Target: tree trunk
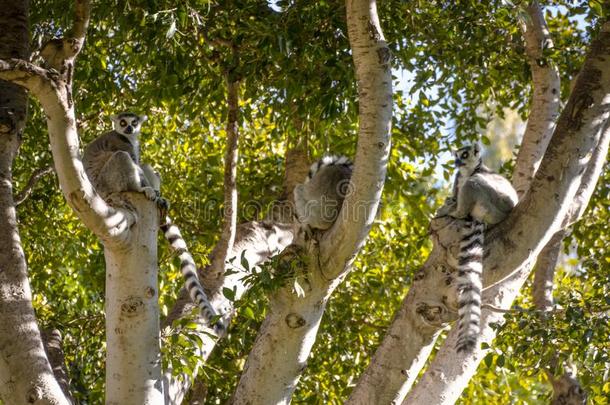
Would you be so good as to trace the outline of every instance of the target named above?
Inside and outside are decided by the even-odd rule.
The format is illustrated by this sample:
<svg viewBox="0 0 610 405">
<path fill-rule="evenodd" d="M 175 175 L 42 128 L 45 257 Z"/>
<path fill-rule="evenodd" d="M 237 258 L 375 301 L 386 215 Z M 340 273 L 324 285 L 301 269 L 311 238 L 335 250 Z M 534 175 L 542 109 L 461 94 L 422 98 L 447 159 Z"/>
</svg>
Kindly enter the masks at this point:
<svg viewBox="0 0 610 405">
<path fill-rule="evenodd" d="M 27 94 L 23 88 L 0 80 L 0 230 L 0 315 L 2 322 L 0 329 L 0 396 L 6 404 L 69 404 L 54 376 L 46 355 L 32 304 L 32 298 L 28 279 L 27 266 L 18 231 L 12 185 L 12 168 L 15 156 L 21 143 L 27 112 Z M 17 57 L 25 59 L 29 57 L 28 1 L 0 0 L 0 59 Z"/>
<path fill-rule="evenodd" d="M 292 223 L 294 210 L 290 207 L 295 178 L 295 171 L 303 174 L 297 178 L 302 180 L 307 174 L 309 167 L 301 149 L 295 151 L 289 148 L 286 153 L 286 163 L 283 195 L 271 208 L 262 222 L 254 221 L 237 225 L 235 231 L 235 239 L 228 256 L 237 258 L 227 263 L 226 270 L 231 270 L 231 274 L 226 274 L 223 278 L 223 283 L 210 293 L 211 304 L 216 308 L 222 308 L 228 315 L 225 321 L 229 326 L 233 316 L 235 303 L 239 301 L 251 285 L 244 282 L 244 277 L 248 275 L 260 265 L 281 252 L 293 242 L 298 226 Z M 166 404 L 179 405 L 189 390 L 196 375 L 175 375 L 174 369 L 168 368 L 164 373 Z M 193 304 L 183 288 L 176 303 L 163 323 L 163 327 L 172 325 L 174 321 L 190 314 L 189 307 Z M 202 362 L 207 360 L 219 339 L 210 337 L 211 330 L 198 334 L 202 341 L 201 350 L 198 354 Z M 198 272 L 205 286 L 215 286 L 218 282 L 210 266 Z M 222 293 L 224 287 L 235 292 L 234 302 L 229 302 Z M 223 254 L 224 245 L 218 244 L 212 251 L 210 260 L 211 264 L 216 254 Z M 230 103 L 237 109 L 236 97 L 238 93 L 234 93 L 235 101 Z M 235 118 L 228 120 L 228 124 L 237 122 Z M 242 258 L 247 262 L 247 268 L 243 267 Z M 196 393 L 191 398 L 197 401 Z M 238 90 L 234 86 L 233 91 Z"/>
<path fill-rule="evenodd" d="M 402 401 L 414 383 L 432 351 L 435 342 L 442 329 L 457 318 L 455 311 L 451 311 L 449 299 L 452 295 L 452 281 L 451 270 L 446 263 L 448 254 L 446 247 L 454 244 L 461 222 L 452 222 L 444 218 L 431 221 L 430 236 L 434 246 L 424 266 L 415 273 L 414 281 L 393 320 L 380 346 L 375 353 L 369 366 L 360 378 L 347 403 L 360 405 L 375 404 L 397 404 Z"/>
<path fill-rule="evenodd" d="M 156 204 L 148 199 L 142 194 L 129 193 L 129 202 L 137 209 L 139 221 L 131 228 L 129 245 L 125 246 L 112 246 L 107 243 L 104 249 L 106 264 L 106 331 L 108 352 L 106 359 L 106 403 L 116 405 L 132 403 L 136 404 L 160 404 L 164 401 L 161 377 L 161 358 L 159 340 L 159 316 L 157 279 L 158 275 L 157 256 L 157 235 L 159 228 L 159 216 Z"/>
<path fill-rule="evenodd" d="M 232 404 L 288 404 L 307 362 L 308 357 L 315 340 L 320 323 L 328 298 L 337 284 L 330 287 L 321 272 L 309 268 L 308 279 L 300 282 L 305 292 L 305 297 L 297 297 L 292 288 L 283 288 L 271 297 L 269 313 L 258 332 L 257 338 L 250 353 L 237 389 L 232 400 Z"/>
<path fill-rule="evenodd" d="M 63 338 L 61 332 L 57 329 L 48 329 L 42 331 L 42 337 L 45 350 L 56 379 L 57 379 L 58 383 L 69 402 L 74 403 L 74 399 L 70 392 L 70 382 L 63 349 Z"/>
<path fill-rule="evenodd" d="M 317 232 L 314 238 L 305 242 L 305 258 L 300 265 L 304 274 L 297 279 L 303 290 L 304 296 L 298 296 L 288 284 L 270 297 L 270 312 L 263 324 L 251 351 L 233 399 L 234 404 L 280 404 L 289 402 L 304 368 L 315 339 L 321 318 L 330 295 L 347 274 L 356 255 L 366 238 L 375 217 L 385 179 L 387 161 L 389 156 L 392 103 L 391 55 L 380 26 L 375 1 L 371 0 L 348 0 L 346 4 L 348 30 L 358 82 L 359 106 L 359 135 L 354 170 L 350 182 L 351 187 L 335 223 L 329 230 L 323 233 Z"/>
<path fill-rule="evenodd" d="M 123 194 L 130 203 L 115 207 L 108 205 L 94 189 L 85 172 L 82 164 L 72 96 L 72 76 L 75 59 L 81 49 L 89 19 L 89 0 L 76 0 L 74 26 L 70 30 L 72 37 L 62 38 L 63 47 L 60 55 L 55 54 L 50 62 L 59 69 L 51 71 L 39 67 L 21 59 L 0 60 L 0 78 L 14 82 L 28 89 L 40 102 L 46 116 L 52 153 L 61 189 L 68 203 L 83 223 L 101 239 L 105 247 L 105 257 L 109 270 L 107 280 L 107 347 L 106 390 L 108 403 L 122 404 L 135 402 L 149 404 L 164 402 L 160 368 L 156 252 L 158 225 L 158 212 L 155 205 L 140 195 Z"/>
<path fill-rule="evenodd" d="M 223 217 L 223 225 L 221 235 L 216 247 L 216 253 L 212 259 L 210 269 L 215 279 L 215 286 L 210 286 L 214 289 L 220 289 L 224 276 L 227 261 L 233 258 L 239 260 L 239 258 L 230 257 L 236 234 L 238 197 L 236 181 L 237 173 L 239 129 L 238 130 L 239 94 L 239 82 L 232 79 L 232 75 L 226 72 L 227 96 L 227 106 L 228 110 L 226 128 L 226 145 L 224 167 L 224 194 Z"/>
<path fill-rule="evenodd" d="M 562 231 L 556 234 L 542 251 L 537 261 L 535 270 L 534 281 L 532 289 L 533 300 L 535 308 L 544 315 L 552 311 L 554 306 L 553 293 L 554 280 L 555 272 L 559 255 L 566 232 Z M 551 404 L 556 405 L 583 405 L 586 401 L 586 393 L 581 387 L 576 378 L 571 372 L 571 367 L 566 363 L 560 369 L 564 370 L 559 374 L 555 374 L 559 359 L 555 352 L 549 364 L 545 364 L 545 372 L 553 388 L 553 396 L 551 400 Z"/>
</svg>

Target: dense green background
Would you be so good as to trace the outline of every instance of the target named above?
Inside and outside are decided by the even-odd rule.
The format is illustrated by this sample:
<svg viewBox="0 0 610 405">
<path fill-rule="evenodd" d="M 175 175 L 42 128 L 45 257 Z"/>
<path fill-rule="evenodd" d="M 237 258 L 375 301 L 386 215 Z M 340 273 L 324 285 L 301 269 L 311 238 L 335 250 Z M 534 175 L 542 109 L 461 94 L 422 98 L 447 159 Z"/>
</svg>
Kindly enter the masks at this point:
<svg viewBox="0 0 610 405">
<path fill-rule="evenodd" d="M 312 159 L 329 152 L 354 155 L 357 126 L 356 90 L 342 2 L 319 0 L 276 1 L 272 7 L 265 1 L 101 1 L 95 1 L 87 43 L 76 64 L 75 96 L 81 139 L 86 143 L 110 127 L 109 114 L 126 109 L 148 114 L 150 119 L 143 129 L 142 144 L 144 159 L 153 162 L 164 178 L 163 192 L 172 203 L 172 213 L 201 265 L 219 235 L 225 112 L 225 72 L 241 79 L 241 138 L 239 171 L 240 221 L 260 218 L 262 210 L 280 193 L 285 149 L 297 140 L 306 140 Z M 503 169 L 510 169 L 514 154 L 502 139 L 515 139 L 516 133 L 500 117 L 527 116 L 530 74 L 517 21 L 524 16 L 518 5 L 507 1 L 385 1 L 378 4 L 382 27 L 395 56 L 396 89 L 392 155 L 380 215 L 352 273 L 331 299 L 307 368 L 293 399 L 295 403 L 342 403 L 365 368 L 418 268 L 432 248 L 426 236 L 429 219 L 447 190 L 451 172 L 446 151 L 457 142 L 482 136 L 483 143 L 494 142 L 489 158 L 497 168 L 501 155 L 509 158 Z M 563 260 L 558 274 L 556 298 L 562 310 L 544 322 L 532 310 L 508 315 L 496 345 L 463 395 L 462 403 L 545 403 L 551 391 L 541 370 L 553 346 L 578 366 L 580 376 L 594 403 L 607 404 L 610 393 L 609 371 L 608 312 L 610 305 L 609 219 L 610 174 L 607 170 L 586 216 L 565 241 L 569 259 Z M 103 395 L 104 343 L 104 263 L 101 245 L 67 208 L 54 176 L 42 180 L 31 197 L 18 208 L 21 235 L 27 255 L 37 313 L 43 326 L 59 327 L 65 335 L 65 351 L 75 394 L 81 403 L 101 404 Z M 203 371 L 209 387 L 208 403 L 223 403 L 231 395 L 266 309 L 263 290 L 255 287 L 242 302 L 227 339 L 220 344 Z M 560 67 L 563 99 L 567 97 L 570 81 L 578 70 L 598 16 L 603 12 L 599 2 L 557 2 L 546 9 L 556 49 L 547 54 Z M 33 169 L 51 164 L 45 124 L 39 107 L 33 102 L 23 146 L 15 168 L 16 190 L 24 186 Z M 33 49 L 70 25 L 71 0 L 33 1 L 31 21 Z M 172 304 L 182 281 L 165 242 L 160 241 L 161 303 L 164 314 Z M 175 342 L 165 351 L 172 363 L 181 360 L 189 367 L 183 342 Z M 222 39 L 237 45 L 238 58 L 210 41 Z M 519 304 L 527 310 L 532 307 L 528 286 Z M 495 120 L 495 131 L 485 132 L 489 120 Z"/>
</svg>

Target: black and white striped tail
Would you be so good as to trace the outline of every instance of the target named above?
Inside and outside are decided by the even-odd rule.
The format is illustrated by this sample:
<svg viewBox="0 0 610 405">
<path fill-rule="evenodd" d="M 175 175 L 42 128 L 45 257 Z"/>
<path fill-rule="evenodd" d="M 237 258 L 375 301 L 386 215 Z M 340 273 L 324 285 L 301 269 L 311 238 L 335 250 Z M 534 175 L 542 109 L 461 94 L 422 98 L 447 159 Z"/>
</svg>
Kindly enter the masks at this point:
<svg viewBox="0 0 610 405">
<path fill-rule="evenodd" d="M 326 166 L 335 165 L 342 165 L 348 167 L 349 169 L 353 169 L 353 164 L 349 158 L 342 156 L 328 155 L 330 156 L 325 156 L 316 162 L 311 165 L 306 182 L 312 179 L 318 171 L 322 168 Z"/>
<path fill-rule="evenodd" d="M 166 217 L 165 223 L 159 227 L 163 232 L 170 245 L 172 250 L 177 254 L 180 259 L 180 267 L 185 283 L 185 287 L 191 299 L 199 308 L 202 316 L 204 320 L 208 325 L 212 325 L 213 319 L 217 314 L 204 291 L 197 274 L 197 268 L 194 260 L 188 250 L 186 243 L 182 237 L 179 228 L 173 223 L 169 217 Z M 224 328 L 222 322 L 218 322 L 213 325 L 217 332 Z"/>
<path fill-rule="evenodd" d="M 458 295 L 458 338 L 456 347 L 457 351 L 471 352 L 476 347 L 480 333 L 481 300 L 482 278 L 482 270 L 483 248 L 485 225 L 477 221 L 473 221 L 463 228 L 458 261 L 457 291 Z"/>
</svg>

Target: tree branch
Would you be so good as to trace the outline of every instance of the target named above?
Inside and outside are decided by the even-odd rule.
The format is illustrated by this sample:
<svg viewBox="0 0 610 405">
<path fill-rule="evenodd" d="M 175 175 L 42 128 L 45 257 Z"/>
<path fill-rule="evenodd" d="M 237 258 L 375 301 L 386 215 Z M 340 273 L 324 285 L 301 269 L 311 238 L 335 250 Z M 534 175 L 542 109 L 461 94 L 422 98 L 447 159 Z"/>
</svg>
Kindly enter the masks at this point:
<svg viewBox="0 0 610 405">
<path fill-rule="evenodd" d="M 238 154 L 238 141 L 239 135 L 238 122 L 239 102 L 238 98 L 239 86 L 239 82 L 234 80 L 229 72 L 225 75 L 227 86 L 227 101 L 228 111 L 226 129 L 226 147 L 224 167 L 224 205 L 223 226 L 221 235 L 216 247 L 216 253 L 213 258 L 211 264 L 210 269 L 213 275 L 216 280 L 214 284 L 213 289 L 217 290 L 223 283 L 224 274 L 227 260 L 230 260 L 229 254 L 232 250 L 235 239 L 237 218 L 237 207 L 238 199 L 236 182 Z"/>
<path fill-rule="evenodd" d="M 553 289 L 555 270 L 562 244 L 563 239 L 565 236 L 565 231 L 561 231 L 555 234 L 541 252 L 536 262 L 534 280 L 532 289 L 532 293 L 534 305 L 538 310 L 546 312 L 551 311 L 554 303 L 553 296 Z"/>
<path fill-rule="evenodd" d="M 0 79 L 8 81 L 23 87 L 35 94 L 54 91 L 56 84 L 54 79 L 55 75 L 47 70 L 39 67 L 27 61 L 19 59 L 10 59 L 6 60 L 0 60 Z"/>
<path fill-rule="evenodd" d="M 48 166 L 46 167 L 37 169 L 32 174 L 23 190 L 17 194 L 14 200 L 15 206 L 22 204 L 29 196 L 32 192 L 34 187 L 39 180 L 43 177 L 53 172 L 53 167 Z"/>
<path fill-rule="evenodd" d="M 537 261 L 535 271 L 535 276 L 532 293 L 535 308 L 540 311 L 546 317 L 553 309 L 554 302 L 553 297 L 554 276 L 556 271 L 557 261 L 565 235 L 565 231 L 559 231 L 545 247 L 540 254 Z M 544 364 L 544 370 L 553 388 L 553 397 L 550 404 L 560 404 L 569 403 L 584 404 L 586 401 L 586 395 L 574 375 L 569 372 L 570 368 L 567 364 L 562 367 L 564 371 L 559 375 L 554 374 L 560 360 L 555 352 L 549 364 Z M 576 401 L 570 401 L 560 400 L 571 397 L 575 397 Z"/>
<path fill-rule="evenodd" d="M 55 376 L 63 392 L 70 403 L 74 403 L 74 399 L 70 392 L 69 376 L 66 368 L 63 347 L 63 337 L 58 329 L 50 329 L 42 331 L 42 336 L 44 347 Z"/>
<path fill-rule="evenodd" d="M 326 276 L 333 278 L 344 272 L 349 266 L 364 242 L 374 221 L 384 184 L 390 148 L 390 132 L 392 113 L 392 96 L 391 53 L 383 35 L 377 14 L 375 0 L 346 0 L 349 43 L 352 49 L 358 87 L 359 111 L 359 132 L 354 171 L 351 180 L 351 192 L 345 198 L 339 217 L 331 229 L 325 233 L 320 245 L 320 258 L 323 269 L 331 271 Z"/>
<path fill-rule="evenodd" d="M 288 245 L 292 244 L 299 226 L 288 222 L 293 220 L 292 210 L 285 205 L 290 202 L 280 198 L 271 208 L 266 216 L 267 220 L 260 222 L 255 221 L 241 224 L 237 226 L 235 240 L 229 257 L 235 257 L 235 260 L 229 260 L 229 268 L 232 274 L 226 275 L 223 280 L 223 284 L 214 291 L 208 291 L 213 306 L 221 308 L 225 307 L 228 317 L 225 321 L 229 324 L 233 315 L 233 307 L 247 291 L 251 284 L 245 282 L 244 277 L 256 271 L 256 267 L 283 251 Z M 186 393 L 190 389 L 194 376 L 188 375 L 174 376 L 172 370 L 166 370 L 164 377 L 166 404 L 181 404 Z M 300 181 L 308 171 L 309 166 L 303 159 L 302 152 L 294 152 L 289 148 L 286 152 L 286 162 L 284 184 L 291 183 L 291 179 L 295 179 L 294 170 L 304 170 L 304 175 L 299 177 Z M 183 288 L 176 303 L 163 323 L 163 328 L 171 326 L 174 321 L 191 313 L 192 303 L 186 292 Z M 203 343 L 200 357 L 204 362 L 215 347 L 218 339 L 212 339 L 207 333 L 200 333 Z M 209 268 L 198 271 L 204 286 L 212 285 L 215 281 Z M 229 302 L 221 292 L 224 287 L 236 292 L 234 302 Z M 216 245 L 210 256 L 211 263 L 218 248 Z M 247 267 L 243 266 L 242 258 L 247 262 Z M 288 194 L 284 188 L 282 196 Z"/>
<path fill-rule="evenodd" d="M 534 1 L 526 7 L 528 18 L 525 18 L 521 25 L 525 42 L 526 53 L 532 76 L 533 96 L 528 121 L 516 162 L 513 177 L 513 184 L 520 198 L 525 194 L 536 172 L 553 133 L 560 106 L 560 79 L 558 69 L 551 60 L 544 55 L 545 51 L 552 48 L 553 44 L 541 8 L 537 1 Z"/>
<path fill-rule="evenodd" d="M 72 79 L 74 61 L 76 57 L 80 52 L 84 44 L 87 29 L 89 24 L 90 12 L 90 0 L 75 0 L 75 13 L 72 27 L 69 34 L 65 37 L 52 39 L 43 45 L 40 51 L 41 57 L 45 60 L 47 67 L 52 68 L 59 72 L 64 77 L 69 89 Z"/>
<path fill-rule="evenodd" d="M 302 269 L 304 276 L 298 290 L 288 283 L 270 296 L 269 312 L 260 329 L 254 345 L 250 352 L 237 388 L 232 399 L 232 403 L 285 403 L 289 402 L 307 362 L 310 351 L 313 346 L 325 307 L 334 290 L 348 271 L 353 260 L 369 232 L 378 206 L 385 177 L 390 141 L 390 128 L 392 104 L 392 84 L 390 64 L 390 51 L 384 39 L 378 20 L 375 0 L 348 0 L 346 4 L 349 36 L 358 80 L 359 102 L 359 131 L 354 173 L 351 179 L 351 189 L 343 204 L 339 217 L 331 229 L 322 235 L 319 241 L 314 238 L 305 241 L 303 249 L 288 257 L 289 267 Z"/>
<path fill-rule="evenodd" d="M 70 36 L 78 41 L 80 45 L 76 51 L 72 56 L 76 56 L 80 51 L 84 42 L 90 19 L 90 0 L 75 0 L 75 15 L 71 32 Z"/>
<path fill-rule="evenodd" d="M 23 60 L 12 59 L 8 60 L 0 60 L 0 78 L 22 86 L 31 92 L 40 102 L 46 114 L 52 152 L 61 188 L 68 203 L 86 226 L 106 242 L 123 242 L 128 236 L 128 231 L 135 220 L 134 214 L 125 209 L 116 209 L 108 205 L 95 191 L 84 171 L 79 151 L 79 143 L 71 96 L 71 83 L 65 80 L 70 79 L 59 75 L 55 72 L 41 68 Z"/>
<path fill-rule="evenodd" d="M 69 403 L 52 371 L 51 365 L 45 351 L 36 316 L 32 303 L 32 295 L 28 277 L 28 269 L 20 237 L 13 195 L 13 164 L 22 142 L 22 136 L 27 120 L 28 97 L 24 87 L 0 79 L 0 270 L 0 318 L 2 322 L 0 329 L 0 396 L 5 404 L 48 404 L 65 405 Z M 29 42 L 29 1 L 0 0 L 0 59 L 16 57 L 26 60 L 30 57 Z M 16 79 L 31 81 L 24 72 L 12 72 Z"/>
<path fill-rule="evenodd" d="M 587 169 L 593 175 L 600 172 L 599 159 L 605 159 L 607 151 L 606 123 L 610 114 L 610 31 L 610 22 L 605 22 L 598 37 L 593 41 L 571 96 L 559 119 L 558 124 L 539 168 L 534 178 L 529 192 L 504 222 L 491 230 L 487 238 L 490 255 L 484 260 L 485 276 L 485 285 L 494 284 L 515 271 L 531 268 L 534 259 L 555 233 L 562 229 L 570 216 L 574 200 L 581 194 L 584 199 L 591 195 L 583 192 L 583 185 L 587 184 L 586 190 L 591 191 L 598 178 L 584 178 Z"/>
</svg>

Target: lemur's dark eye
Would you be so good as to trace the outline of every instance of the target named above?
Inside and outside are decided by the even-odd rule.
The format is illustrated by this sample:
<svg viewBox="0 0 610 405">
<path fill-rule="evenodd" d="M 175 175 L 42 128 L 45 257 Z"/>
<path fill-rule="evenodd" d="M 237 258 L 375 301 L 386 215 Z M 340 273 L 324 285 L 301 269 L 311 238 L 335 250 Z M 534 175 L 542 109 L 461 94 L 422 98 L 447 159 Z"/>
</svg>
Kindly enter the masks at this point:
<svg viewBox="0 0 610 405">
<path fill-rule="evenodd" d="M 462 159 L 467 159 L 469 155 L 470 154 L 466 151 L 467 152 L 463 152 L 461 156 Z"/>
<path fill-rule="evenodd" d="M 127 124 L 126 120 L 122 119 L 120 122 L 120 126 L 123 127 L 125 127 Z"/>
<path fill-rule="evenodd" d="M 132 120 L 131 125 L 136 126 L 138 124 L 138 120 L 137 119 L 133 119 L 135 120 Z"/>
</svg>

